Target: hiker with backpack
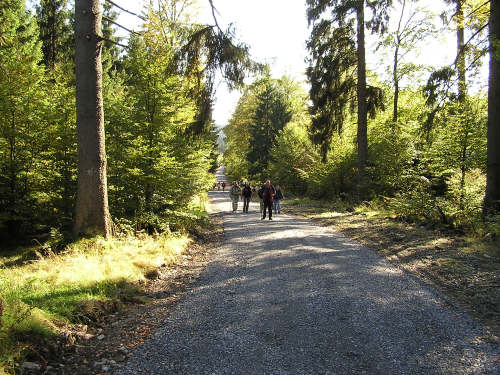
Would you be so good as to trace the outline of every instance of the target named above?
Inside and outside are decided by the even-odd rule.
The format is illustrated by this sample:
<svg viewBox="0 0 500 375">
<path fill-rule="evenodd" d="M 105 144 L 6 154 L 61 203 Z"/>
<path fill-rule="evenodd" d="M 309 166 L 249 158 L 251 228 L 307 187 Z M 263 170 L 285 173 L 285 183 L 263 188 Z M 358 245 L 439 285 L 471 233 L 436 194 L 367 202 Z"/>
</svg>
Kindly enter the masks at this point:
<svg viewBox="0 0 500 375">
<path fill-rule="evenodd" d="M 263 200 L 263 191 L 264 185 L 260 185 L 258 190 L 257 193 L 259 197 L 260 203 L 259 201 L 260 211 L 260 215 L 262 215 L 264 205 Z"/>
<path fill-rule="evenodd" d="M 280 214 L 281 205 L 280 201 L 284 198 L 283 195 L 282 191 L 279 185 L 276 185 L 275 190 L 275 195 L 273 201 L 274 214 Z"/>
<path fill-rule="evenodd" d="M 269 220 L 272 220 L 272 211 L 273 201 L 275 193 L 275 189 L 274 188 L 271 184 L 270 180 L 267 180 L 263 186 L 262 189 L 263 212 L 263 215 L 261 219 L 263 221 L 266 217 L 266 210 L 268 210 L 269 214 Z"/>
<path fill-rule="evenodd" d="M 248 183 L 249 182 L 247 182 L 242 190 L 243 204 L 244 204 L 243 208 L 243 212 L 246 213 L 248 213 L 249 205 L 252 195 L 252 189 Z"/>
<path fill-rule="evenodd" d="M 239 198 L 241 194 L 241 188 L 239 187 L 237 182 L 235 180 L 232 185 L 229 193 L 231 198 L 232 202 L 233 213 L 237 211 Z"/>
</svg>

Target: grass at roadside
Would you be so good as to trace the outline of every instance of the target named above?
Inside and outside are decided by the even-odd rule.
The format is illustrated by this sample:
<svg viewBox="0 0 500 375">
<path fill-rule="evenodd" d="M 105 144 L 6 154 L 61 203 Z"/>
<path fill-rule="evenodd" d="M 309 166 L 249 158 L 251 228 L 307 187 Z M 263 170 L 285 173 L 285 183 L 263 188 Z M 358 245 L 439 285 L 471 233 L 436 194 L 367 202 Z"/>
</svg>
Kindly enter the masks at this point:
<svg viewBox="0 0 500 375">
<path fill-rule="evenodd" d="M 283 212 L 304 216 L 338 231 L 372 249 L 434 285 L 456 303 L 488 325 L 496 336 L 500 336 L 500 248 L 498 240 L 494 240 L 465 235 L 452 231 L 442 231 L 398 220 L 388 212 L 364 205 L 354 208 L 346 202 L 324 202 L 305 199 L 296 199 L 283 202 Z"/>
<path fill-rule="evenodd" d="M 204 205 L 204 199 L 197 199 L 184 216 L 179 214 L 174 218 L 176 227 L 181 228 L 181 221 L 189 222 L 182 232 L 149 235 L 143 232 L 125 231 L 110 239 L 97 238 L 83 239 L 68 245 L 59 251 L 53 251 L 50 247 L 39 245 L 20 249 L 0 257 L 0 374 L 19 372 L 15 369 L 24 359 L 43 363 L 46 353 L 40 353 L 40 348 L 51 347 L 46 343 L 61 342 L 65 332 L 78 331 L 75 327 L 97 321 L 105 315 L 116 311 L 124 303 L 130 301 L 137 302 L 141 300 L 141 282 L 158 277 L 158 268 L 174 263 L 191 242 L 188 232 L 194 232 L 209 224 Z"/>
<path fill-rule="evenodd" d="M 190 241 L 186 235 L 167 235 L 147 236 L 146 235 L 106 240 L 99 238 L 81 240 L 67 247 L 63 253 L 51 255 L 18 265 L 5 268 L 0 273 L 0 295 L 3 301 L 3 311 L 0 330 L 0 360 L 6 369 L 11 370 L 14 364 L 30 345 L 57 335 L 58 329 L 69 324 L 85 323 L 98 319 L 100 315 L 116 310 L 121 302 L 134 297 L 139 291 L 138 282 L 146 278 L 154 278 L 156 270 L 162 265 L 174 262 Z M 4 263 L 11 263 L 13 257 L 3 259 Z"/>
</svg>

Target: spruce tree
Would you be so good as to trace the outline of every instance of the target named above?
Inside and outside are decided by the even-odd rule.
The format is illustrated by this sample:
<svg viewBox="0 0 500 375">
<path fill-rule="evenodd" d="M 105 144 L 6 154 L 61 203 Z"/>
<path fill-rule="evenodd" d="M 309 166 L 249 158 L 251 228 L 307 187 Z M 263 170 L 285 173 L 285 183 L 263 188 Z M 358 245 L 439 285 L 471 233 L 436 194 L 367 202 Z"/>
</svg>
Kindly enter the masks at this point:
<svg viewBox="0 0 500 375">
<path fill-rule="evenodd" d="M 366 175 L 365 170 L 368 158 L 367 117 L 369 112 L 374 113 L 373 108 L 381 104 L 381 93 L 379 89 L 367 87 L 366 76 L 365 39 L 365 30 L 367 26 L 374 32 L 384 32 L 388 18 L 388 7 L 392 4 L 391 0 L 366 1 L 362 0 L 307 0 L 307 15 L 309 24 L 319 24 L 320 33 L 313 34 L 309 43 L 310 49 L 317 47 L 333 49 L 333 55 L 341 60 L 332 67 L 336 70 L 331 81 L 327 77 L 323 81 L 323 90 L 319 89 L 319 95 L 312 93 L 311 98 L 322 114 L 321 101 L 330 102 L 324 110 L 334 113 L 326 116 L 323 121 L 317 121 L 313 128 L 317 132 L 317 136 L 313 135 L 314 143 L 322 143 L 323 159 L 334 130 L 341 129 L 341 121 L 343 117 L 343 111 L 349 100 L 349 93 L 356 89 L 357 115 L 358 173 L 360 186 L 365 184 Z M 319 78 L 313 74 L 315 69 L 321 75 L 333 73 L 315 67 L 317 61 L 321 63 L 327 58 L 323 55 L 318 61 L 313 54 L 310 75 L 313 79 Z M 341 89 L 339 98 L 331 94 L 331 87 L 336 85 Z M 371 10 L 372 16 L 369 21 L 365 21 L 365 4 Z M 340 40 L 340 46 L 337 51 L 336 38 Z M 356 71 L 356 80 L 352 79 L 354 67 Z M 322 36 L 326 32 L 332 32 L 329 37 Z"/>
<path fill-rule="evenodd" d="M 78 161 L 78 182 L 77 197 L 73 231 L 75 235 L 86 234 L 101 234 L 106 237 L 111 236 L 111 221 L 108 209 L 106 161 L 104 129 L 104 119 L 102 95 L 101 31 L 101 16 L 99 0 L 75 0 L 75 35 L 76 99 L 77 121 Z"/>
<path fill-rule="evenodd" d="M 42 42 L 43 60 L 46 66 L 53 69 L 56 63 L 65 59 L 72 55 L 71 51 L 72 47 L 71 28 L 69 22 L 69 13 L 67 9 L 68 4 L 68 0 L 41 0 L 36 9 L 37 18 L 40 31 L 40 39 Z"/>
</svg>

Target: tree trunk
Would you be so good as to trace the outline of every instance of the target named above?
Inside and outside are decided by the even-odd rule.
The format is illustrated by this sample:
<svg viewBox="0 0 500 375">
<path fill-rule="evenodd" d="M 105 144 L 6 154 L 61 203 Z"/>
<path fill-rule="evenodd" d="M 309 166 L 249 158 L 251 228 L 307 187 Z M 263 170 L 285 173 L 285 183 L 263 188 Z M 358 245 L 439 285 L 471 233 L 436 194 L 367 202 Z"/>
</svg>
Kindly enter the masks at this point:
<svg viewBox="0 0 500 375">
<path fill-rule="evenodd" d="M 458 80 L 458 95 L 459 101 L 463 103 L 466 97 L 467 86 L 466 85 L 466 60 L 464 46 L 465 48 L 464 25 L 464 13 L 462 5 L 463 0 L 456 0 L 456 12 L 457 34 L 457 66 Z"/>
<path fill-rule="evenodd" d="M 357 85 L 357 112 L 358 116 L 357 121 L 357 142 L 359 177 L 360 188 L 362 188 L 366 181 L 366 167 L 368 155 L 367 128 L 367 113 L 366 90 L 366 69 L 365 46 L 365 33 L 364 10 L 364 0 L 360 0 L 358 4 L 357 15 L 357 58 L 358 56 L 357 67 L 358 78 Z"/>
<path fill-rule="evenodd" d="M 396 45 L 394 55 L 393 73 L 394 89 L 393 112 L 393 127 L 394 131 L 397 127 L 398 115 L 399 86 L 399 76 L 398 72 L 399 56 L 399 51 L 401 44 L 401 26 L 404 15 L 406 4 L 406 0 L 403 0 L 401 12 L 396 35 Z"/>
<path fill-rule="evenodd" d="M 74 230 L 74 235 L 87 234 L 100 234 L 108 237 L 111 233 L 111 223 L 108 208 L 106 168 L 105 139 L 102 88 L 101 41 L 100 42 L 101 15 L 99 7 L 99 0 L 75 0 L 75 39 L 76 97 L 77 122 L 78 162 L 78 182 Z"/>
<path fill-rule="evenodd" d="M 395 130 L 397 126 L 398 116 L 398 111 L 399 89 L 399 80 L 397 68 L 398 68 L 398 63 L 399 43 L 396 47 L 394 55 L 393 79 L 394 83 L 394 89 L 393 112 L 393 127 Z"/>
<path fill-rule="evenodd" d="M 488 99 L 488 121 L 487 144 L 487 176 L 486 193 L 484 203 L 484 214 L 500 213 L 500 64 L 498 42 L 500 39 L 500 4 L 496 1 L 490 1 L 490 8 L 489 32 L 490 40 L 490 67 Z"/>
</svg>

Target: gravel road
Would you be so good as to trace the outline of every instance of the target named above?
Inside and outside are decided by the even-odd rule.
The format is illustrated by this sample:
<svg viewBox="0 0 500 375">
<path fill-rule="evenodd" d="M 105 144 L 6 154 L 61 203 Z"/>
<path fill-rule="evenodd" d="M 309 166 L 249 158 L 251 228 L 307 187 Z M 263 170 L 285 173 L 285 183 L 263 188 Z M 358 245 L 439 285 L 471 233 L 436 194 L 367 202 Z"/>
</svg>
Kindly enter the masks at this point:
<svg viewBox="0 0 500 375">
<path fill-rule="evenodd" d="M 213 262 L 209 265 L 197 284 L 165 319 L 164 325 L 114 374 L 413 374 L 500 374 L 500 349 L 498 344 L 491 343 L 476 323 L 464 313 L 453 307 L 429 286 L 391 264 L 370 250 L 329 229 L 316 226 L 307 220 L 279 214 L 273 221 L 260 221 L 258 205 L 252 203 L 249 214 L 229 213 L 231 204 L 227 192 L 210 192 L 214 211 L 224 211 L 225 241 Z"/>
</svg>

